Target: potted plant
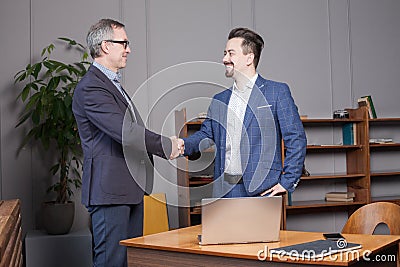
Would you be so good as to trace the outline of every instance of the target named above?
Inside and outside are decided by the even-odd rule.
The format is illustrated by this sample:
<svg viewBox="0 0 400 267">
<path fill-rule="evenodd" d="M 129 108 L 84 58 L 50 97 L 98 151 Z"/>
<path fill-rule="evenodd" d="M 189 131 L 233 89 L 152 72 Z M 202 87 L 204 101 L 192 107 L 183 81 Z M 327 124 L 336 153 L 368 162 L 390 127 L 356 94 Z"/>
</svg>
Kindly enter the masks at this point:
<svg viewBox="0 0 400 267">
<path fill-rule="evenodd" d="M 49 58 L 55 48 L 55 44 L 50 44 L 42 50 L 41 59 L 37 62 L 28 65 L 14 76 L 15 83 L 24 83 L 24 87 L 17 97 L 25 104 L 16 127 L 23 125 L 27 125 L 29 129 L 21 144 L 21 148 L 31 141 L 39 141 L 47 152 L 50 148 L 58 154 L 57 162 L 49 169 L 51 176 L 58 175 L 57 181 L 48 188 L 47 192 L 55 192 L 57 197 L 55 201 L 45 203 L 43 213 L 43 225 L 49 234 L 63 234 L 68 233 L 73 223 L 74 209 L 74 203 L 70 201 L 73 187 L 80 188 L 81 184 L 81 177 L 80 173 L 82 152 L 76 122 L 72 110 L 72 98 L 74 90 L 78 82 L 85 74 L 90 63 L 86 61 L 88 56 L 84 46 L 68 38 L 57 38 L 68 46 L 70 52 L 81 52 L 80 62 L 66 63 Z M 57 215 L 47 215 L 49 209 L 61 215 L 72 215 L 63 227 Z M 56 210 L 61 206 L 68 206 L 60 211 Z M 48 227 L 55 227 L 55 229 L 48 229 Z"/>
</svg>

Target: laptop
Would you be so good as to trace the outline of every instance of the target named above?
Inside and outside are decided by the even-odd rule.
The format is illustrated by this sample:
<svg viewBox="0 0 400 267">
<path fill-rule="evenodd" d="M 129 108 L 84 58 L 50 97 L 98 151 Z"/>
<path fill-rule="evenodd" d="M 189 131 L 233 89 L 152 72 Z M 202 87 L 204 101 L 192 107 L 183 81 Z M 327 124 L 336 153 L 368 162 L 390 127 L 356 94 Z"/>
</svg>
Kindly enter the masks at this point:
<svg viewBox="0 0 400 267">
<path fill-rule="evenodd" d="M 202 213 L 201 217 L 202 223 L 202 232 L 199 236 L 199 244 L 203 245 L 212 244 L 252 243 L 257 242 L 272 242 L 279 241 L 279 236 L 281 223 L 282 205 L 282 196 L 274 196 L 272 197 L 253 197 L 231 198 L 210 198 L 202 199 Z"/>
</svg>

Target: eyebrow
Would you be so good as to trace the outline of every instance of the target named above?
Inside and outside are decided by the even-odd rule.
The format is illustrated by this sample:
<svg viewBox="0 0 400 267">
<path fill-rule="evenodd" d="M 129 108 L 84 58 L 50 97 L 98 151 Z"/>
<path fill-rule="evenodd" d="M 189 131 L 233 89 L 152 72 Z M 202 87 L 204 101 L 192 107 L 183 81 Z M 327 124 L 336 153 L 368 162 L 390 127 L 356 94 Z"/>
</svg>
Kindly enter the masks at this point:
<svg viewBox="0 0 400 267">
<path fill-rule="evenodd" d="M 227 53 L 231 52 L 235 52 L 235 50 L 233 49 L 227 49 L 229 50 L 224 50 L 224 52 L 229 52 Z"/>
</svg>

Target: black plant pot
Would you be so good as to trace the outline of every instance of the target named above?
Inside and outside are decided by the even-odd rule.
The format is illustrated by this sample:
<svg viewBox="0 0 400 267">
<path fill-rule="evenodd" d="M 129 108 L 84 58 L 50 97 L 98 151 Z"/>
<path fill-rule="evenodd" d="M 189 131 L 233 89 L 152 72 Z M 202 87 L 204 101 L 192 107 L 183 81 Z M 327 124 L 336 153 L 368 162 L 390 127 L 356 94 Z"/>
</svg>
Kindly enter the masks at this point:
<svg viewBox="0 0 400 267">
<path fill-rule="evenodd" d="M 74 219 L 75 209 L 74 202 L 70 201 L 64 204 L 52 202 L 46 202 L 42 204 L 43 226 L 47 233 L 53 235 L 60 235 L 69 233 L 73 223 Z"/>
</svg>

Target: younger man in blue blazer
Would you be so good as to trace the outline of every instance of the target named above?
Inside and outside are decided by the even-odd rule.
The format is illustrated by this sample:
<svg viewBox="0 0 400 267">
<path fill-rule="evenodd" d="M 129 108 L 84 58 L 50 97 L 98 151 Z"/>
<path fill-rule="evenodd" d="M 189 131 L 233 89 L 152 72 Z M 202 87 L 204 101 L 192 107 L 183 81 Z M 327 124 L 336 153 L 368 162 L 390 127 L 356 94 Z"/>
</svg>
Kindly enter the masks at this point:
<svg viewBox="0 0 400 267">
<path fill-rule="evenodd" d="M 264 43 L 262 37 L 253 31 L 246 28 L 236 28 L 230 32 L 224 53 L 223 62 L 226 68 L 225 77 L 231 77 L 234 81 L 233 86 L 214 96 L 209 108 L 207 118 L 203 123 L 200 130 L 184 140 L 185 155 L 189 155 L 199 151 L 199 143 L 205 139 L 211 139 L 215 144 L 216 152 L 213 191 L 214 197 L 234 197 L 274 195 L 294 191 L 301 176 L 306 152 L 306 138 L 303 126 L 289 88 L 286 84 L 265 79 L 258 74 L 256 70 Z M 285 154 L 284 165 L 282 165 L 282 153 L 281 142 L 282 138 L 285 145 Z"/>
</svg>

